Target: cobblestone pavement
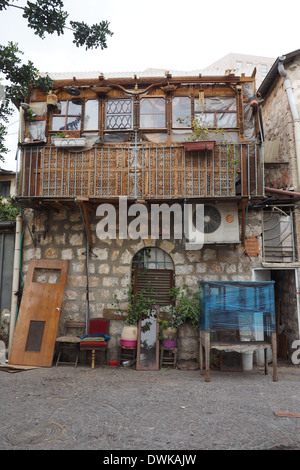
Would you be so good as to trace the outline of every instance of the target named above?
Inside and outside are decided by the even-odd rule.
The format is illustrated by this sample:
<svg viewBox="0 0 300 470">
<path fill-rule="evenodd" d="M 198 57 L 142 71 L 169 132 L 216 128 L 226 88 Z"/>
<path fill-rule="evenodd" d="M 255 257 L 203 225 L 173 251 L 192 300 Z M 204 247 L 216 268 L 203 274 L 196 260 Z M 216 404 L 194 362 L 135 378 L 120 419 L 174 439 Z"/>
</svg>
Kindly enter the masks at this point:
<svg viewBox="0 0 300 470">
<path fill-rule="evenodd" d="M 0 450 L 7 450 L 139 450 L 166 451 L 171 450 L 184 451 L 209 450 L 300 449 L 300 418 L 275 417 L 274 411 L 279 410 L 300 412 L 300 366 L 279 367 L 278 374 L 279 382 L 272 382 L 272 366 L 267 377 L 261 368 L 247 372 L 227 372 L 211 371 L 211 383 L 206 383 L 198 370 L 179 370 L 139 371 L 123 368 L 98 366 L 93 370 L 80 364 L 77 368 L 66 366 L 36 369 L 14 373 L 0 371 L 0 423 Z"/>
</svg>

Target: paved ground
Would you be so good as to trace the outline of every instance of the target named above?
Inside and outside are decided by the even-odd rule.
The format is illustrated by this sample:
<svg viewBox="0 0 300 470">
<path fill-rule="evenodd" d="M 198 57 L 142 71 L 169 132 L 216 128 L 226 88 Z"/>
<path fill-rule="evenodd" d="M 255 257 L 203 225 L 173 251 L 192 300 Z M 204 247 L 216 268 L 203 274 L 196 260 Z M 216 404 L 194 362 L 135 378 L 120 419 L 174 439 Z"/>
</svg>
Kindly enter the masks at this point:
<svg viewBox="0 0 300 470">
<path fill-rule="evenodd" d="M 178 370 L 142 371 L 112 367 L 98 367 L 94 370 L 80 364 L 77 368 L 66 366 L 42 368 L 14 373 L 0 371 L 0 450 L 50 450 L 157 451 L 184 451 L 209 450 L 300 449 L 300 418 L 275 417 L 274 411 L 279 410 L 300 412 L 300 366 L 279 367 L 277 383 L 272 381 L 272 366 L 267 377 L 261 368 L 248 372 L 227 372 L 211 371 L 211 383 L 206 383 L 198 370 L 188 371 Z"/>
</svg>

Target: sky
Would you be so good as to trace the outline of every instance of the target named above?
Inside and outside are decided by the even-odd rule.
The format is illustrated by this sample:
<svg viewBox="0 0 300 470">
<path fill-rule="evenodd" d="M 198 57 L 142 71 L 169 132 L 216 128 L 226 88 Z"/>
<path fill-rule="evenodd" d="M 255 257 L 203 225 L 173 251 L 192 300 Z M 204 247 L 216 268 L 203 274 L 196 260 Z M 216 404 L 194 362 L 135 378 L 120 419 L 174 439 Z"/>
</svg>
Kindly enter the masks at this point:
<svg viewBox="0 0 300 470">
<path fill-rule="evenodd" d="M 149 68 L 183 71 L 201 70 L 230 53 L 237 53 L 276 58 L 300 48 L 299 23 L 299 0 L 253 0 L 249 1 L 233 0 L 229 2 L 222 0 L 207 1 L 199 0 L 126 0 L 64 0 L 64 8 L 69 14 L 69 20 L 82 21 L 91 24 L 105 20 L 109 21 L 113 36 L 108 38 L 106 50 L 96 49 L 88 51 L 74 46 L 72 34 L 68 29 L 63 36 L 49 35 L 43 41 L 29 29 L 20 9 L 12 8 L 4 12 L 0 12 L 0 44 L 5 45 L 9 41 L 16 42 L 24 53 L 22 59 L 25 63 L 30 59 L 41 72 L 78 72 L 97 71 L 105 73 L 112 72 L 139 72 Z M 16 113 L 10 121 L 6 144 L 10 151 L 4 164 L 0 162 L 0 166 L 8 170 L 15 170 L 15 156 L 17 145 L 18 117 Z M 25 6 L 26 0 L 14 1 L 15 5 Z"/>
</svg>

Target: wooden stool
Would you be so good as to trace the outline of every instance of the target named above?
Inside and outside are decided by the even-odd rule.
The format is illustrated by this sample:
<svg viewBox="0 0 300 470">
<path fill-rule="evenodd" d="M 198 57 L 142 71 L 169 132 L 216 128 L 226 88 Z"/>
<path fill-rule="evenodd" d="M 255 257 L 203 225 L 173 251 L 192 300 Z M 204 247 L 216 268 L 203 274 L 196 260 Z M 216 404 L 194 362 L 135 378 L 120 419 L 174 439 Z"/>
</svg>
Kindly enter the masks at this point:
<svg viewBox="0 0 300 470">
<path fill-rule="evenodd" d="M 171 365 L 175 367 L 177 362 L 177 353 L 178 349 L 176 348 L 165 348 L 165 347 L 161 345 L 160 363 L 160 367 L 162 367 L 162 365 Z"/>
<path fill-rule="evenodd" d="M 135 363 L 136 359 L 136 347 L 129 347 L 121 346 L 120 363 L 121 365 L 123 361 L 132 361 L 132 365 Z"/>
</svg>

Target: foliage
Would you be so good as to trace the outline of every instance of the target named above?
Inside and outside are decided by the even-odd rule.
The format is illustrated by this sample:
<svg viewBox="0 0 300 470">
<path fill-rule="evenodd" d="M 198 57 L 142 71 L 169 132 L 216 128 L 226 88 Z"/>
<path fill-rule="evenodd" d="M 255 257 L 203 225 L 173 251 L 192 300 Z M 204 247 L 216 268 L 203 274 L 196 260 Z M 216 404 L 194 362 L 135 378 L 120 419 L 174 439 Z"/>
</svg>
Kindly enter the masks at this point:
<svg viewBox="0 0 300 470">
<path fill-rule="evenodd" d="M 170 292 L 173 299 L 174 311 L 179 319 L 180 325 L 186 322 L 190 322 L 193 328 L 195 329 L 199 328 L 199 297 L 197 292 L 192 293 L 189 288 L 185 283 L 182 288 L 178 287 L 173 287 Z"/>
<path fill-rule="evenodd" d="M 11 221 L 16 219 L 16 218 L 19 214 L 19 209 L 15 206 L 10 203 L 5 201 L 5 200 L 1 195 L 0 197 L 0 221 Z"/>
<path fill-rule="evenodd" d="M 106 21 L 102 21 L 97 24 L 90 26 L 82 22 L 70 21 L 70 26 L 67 26 L 68 12 L 64 11 L 64 3 L 60 0 L 45 0 L 27 1 L 24 7 L 17 5 L 18 0 L 0 0 L 0 12 L 12 8 L 16 8 L 23 11 L 23 17 L 27 22 L 27 26 L 32 29 L 37 36 L 44 40 L 46 34 L 52 34 L 56 33 L 59 36 L 64 34 L 65 29 L 71 29 L 73 33 L 76 46 L 85 46 L 86 50 L 99 47 L 103 49 L 107 47 L 106 39 L 113 34 L 109 28 L 109 23 Z M 19 55 L 24 53 L 18 49 L 18 44 L 9 41 L 7 45 L 0 45 L 0 56 L 1 72 L 8 83 L 5 89 L 5 98 L 2 103 L 0 98 L 0 161 L 4 161 L 4 156 L 7 152 L 5 145 L 5 137 L 7 133 L 6 127 L 4 123 L 8 123 L 8 117 L 12 114 L 11 103 L 18 108 L 29 92 L 31 87 L 37 88 L 44 93 L 48 93 L 53 86 L 53 82 L 49 76 L 44 77 L 40 77 L 38 71 L 30 60 L 27 64 L 22 64 Z"/>
<path fill-rule="evenodd" d="M 235 165 L 241 162 L 240 160 L 235 158 L 235 149 L 233 144 L 228 141 L 228 137 L 225 139 L 225 133 L 224 129 L 220 128 L 213 128 L 210 124 L 206 123 L 202 115 L 200 114 L 198 119 L 193 120 L 192 130 L 193 128 L 192 134 L 187 139 L 193 141 L 209 140 L 214 136 L 221 135 L 222 137 L 220 141 L 218 142 L 221 147 L 226 150 L 228 160 L 231 165 Z"/>
<path fill-rule="evenodd" d="M 73 43 L 78 47 L 86 45 L 86 50 L 100 47 L 102 50 L 107 47 L 106 36 L 112 36 L 113 33 L 109 30 L 109 23 L 106 21 L 102 21 L 98 24 L 95 24 L 90 27 L 84 22 L 77 22 L 71 21 L 70 23 L 73 29 L 74 38 Z"/>
<path fill-rule="evenodd" d="M 27 0 L 26 7 L 21 7 L 12 3 L 14 0 L 9 1 L 5 0 L 0 0 L 0 11 L 5 10 L 10 7 L 14 7 L 23 10 L 23 16 L 27 21 L 28 27 L 32 29 L 41 39 L 45 39 L 45 33 L 50 34 L 56 33 L 58 36 L 63 35 L 65 29 L 72 29 L 76 46 L 86 46 L 86 50 L 94 47 L 103 49 L 107 47 L 106 38 L 113 35 L 109 28 L 109 23 L 106 21 L 102 21 L 91 26 L 89 26 L 83 22 L 74 21 L 70 21 L 70 26 L 67 26 L 68 12 L 64 11 L 64 3 L 60 0 L 37 0 L 34 2 Z"/>
<path fill-rule="evenodd" d="M 7 132 L 6 127 L 4 123 L 8 122 L 9 117 L 12 113 L 11 103 L 15 105 L 18 108 L 20 104 L 28 94 L 31 86 L 35 87 L 46 93 L 49 91 L 53 84 L 53 81 L 48 77 L 38 77 L 38 71 L 30 60 L 27 64 L 22 64 L 19 55 L 24 53 L 18 49 L 18 45 L 10 41 L 7 46 L 0 45 L 0 55 L 1 71 L 8 83 L 8 84 L 5 88 L 5 95 L 0 106 L 0 134 L 0 161 L 4 161 L 4 154 L 8 152 L 4 143 Z"/>
<path fill-rule="evenodd" d="M 141 289 L 138 293 L 134 293 L 134 276 L 127 291 L 124 291 L 124 293 L 127 297 L 128 303 L 127 312 L 128 316 L 125 322 L 128 325 L 138 325 L 139 319 L 143 319 L 144 320 L 151 317 L 156 316 L 156 311 L 154 308 L 156 301 L 153 296 L 153 292 L 152 290 L 151 283 L 148 282 L 147 289 Z M 116 295 L 114 297 L 114 306 L 116 309 L 120 309 L 120 301 Z"/>
<path fill-rule="evenodd" d="M 211 124 L 206 123 L 201 114 L 199 118 L 200 119 L 194 119 L 193 122 L 193 131 L 191 135 L 189 136 L 189 140 L 195 141 L 202 140 L 206 138 L 210 137 L 210 134 L 216 135 L 220 134 L 220 135 L 224 136 L 225 133 L 223 129 L 219 128 L 212 128 Z"/>
<path fill-rule="evenodd" d="M 167 330 L 169 328 L 178 328 L 187 322 L 190 322 L 194 329 L 199 328 L 199 304 L 198 293 L 192 293 L 186 284 L 181 287 L 173 287 L 170 291 L 170 295 L 172 299 L 173 303 L 166 308 L 162 308 L 160 313 L 159 322 L 161 331 Z"/>
</svg>

